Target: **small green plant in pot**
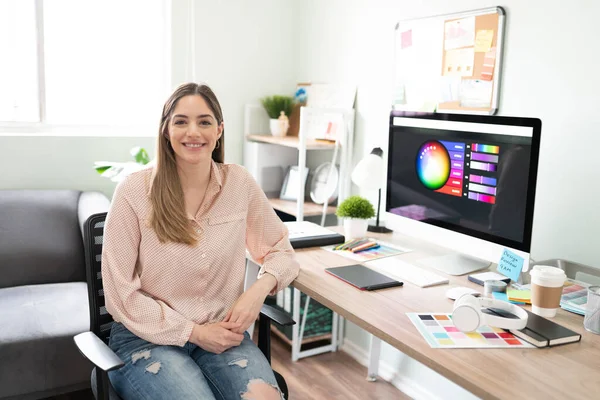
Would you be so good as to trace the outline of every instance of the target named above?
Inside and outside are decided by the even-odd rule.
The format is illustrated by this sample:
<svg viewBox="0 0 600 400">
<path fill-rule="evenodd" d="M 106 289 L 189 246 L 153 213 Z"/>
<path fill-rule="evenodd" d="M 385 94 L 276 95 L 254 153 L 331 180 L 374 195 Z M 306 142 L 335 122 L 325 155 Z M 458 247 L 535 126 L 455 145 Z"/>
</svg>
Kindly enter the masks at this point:
<svg viewBox="0 0 600 400">
<path fill-rule="evenodd" d="M 267 113 L 270 119 L 270 131 L 273 136 L 285 136 L 289 127 L 289 118 L 293 109 L 294 101 L 293 97 L 289 96 L 276 95 L 267 97 L 261 99 L 261 102 Z"/>
<path fill-rule="evenodd" d="M 355 195 L 344 200 L 337 209 L 336 215 L 344 220 L 345 239 L 349 240 L 366 236 L 368 225 L 368 220 L 376 215 L 373 205 L 366 199 L 360 196 Z"/>
</svg>

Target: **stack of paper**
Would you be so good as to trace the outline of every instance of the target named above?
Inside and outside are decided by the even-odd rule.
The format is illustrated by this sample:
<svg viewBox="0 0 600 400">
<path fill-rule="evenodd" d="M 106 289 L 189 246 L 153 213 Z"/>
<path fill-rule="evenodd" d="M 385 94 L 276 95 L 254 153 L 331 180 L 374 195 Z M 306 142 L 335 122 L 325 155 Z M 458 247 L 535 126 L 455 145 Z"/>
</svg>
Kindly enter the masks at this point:
<svg viewBox="0 0 600 400">
<path fill-rule="evenodd" d="M 587 300 L 588 285 L 585 283 L 569 279 L 564 285 L 560 304 L 561 308 L 574 313 L 582 315 L 585 315 Z"/>
<path fill-rule="evenodd" d="M 530 290 L 524 290 L 508 289 L 506 293 L 509 301 L 516 304 L 531 304 L 531 294 Z"/>
</svg>

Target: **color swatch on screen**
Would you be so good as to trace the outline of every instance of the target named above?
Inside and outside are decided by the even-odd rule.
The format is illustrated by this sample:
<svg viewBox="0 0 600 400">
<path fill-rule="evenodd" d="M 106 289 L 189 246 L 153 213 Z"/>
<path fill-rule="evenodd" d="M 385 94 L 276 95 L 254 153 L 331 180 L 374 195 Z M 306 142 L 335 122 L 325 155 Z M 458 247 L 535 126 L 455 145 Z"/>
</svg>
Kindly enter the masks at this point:
<svg viewBox="0 0 600 400">
<path fill-rule="evenodd" d="M 471 161 L 470 164 L 471 169 L 475 169 L 485 171 L 493 172 L 497 171 L 497 165 L 492 163 L 487 163 L 475 161 Z"/>
<path fill-rule="evenodd" d="M 496 196 L 496 187 L 482 185 L 475 183 L 469 183 L 468 188 L 471 191 L 492 195 Z"/>
<path fill-rule="evenodd" d="M 465 333 L 458 330 L 454 325 L 452 321 L 452 314 L 446 313 L 406 313 L 409 318 L 423 337 L 432 348 L 532 348 L 533 346 L 500 328 L 485 326 L 480 327 L 477 331 Z"/>
<path fill-rule="evenodd" d="M 495 178 L 482 176 L 480 175 L 470 174 L 469 178 L 471 182 L 488 185 L 496 186 L 497 184 L 497 179 Z"/>
<path fill-rule="evenodd" d="M 422 144 L 419 149 L 416 160 L 416 170 L 418 178 L 425 187 L 432 190 L 436 190 L 442 188 L 450 176 L 451 168 L 450 156 L 448 150 L 439 141 L 431 140 Z"/>
<path fill-rule="evenodd" d="M 472 147 L 472 151 L 476 152 L 480 152 L 494 154 L 499 154 L 499 150 L 500 150 L 499 146 L 494 145 L 478 144 L 473 144 Z"/>
<path fill-rule="evenodd" d="M 499 156 L 497 155 L 493 155 L 481 153 L 473 153 L 472 152 L 471 157 L 472 160 L 489 162 L 496 163 L 498 163 Z"/>
<path fill-rule="evenodd" d="M 468 194 L 468 198 L 472 200 L 493 204 L 495 204 L 495 200 L 496 200 L 495 196 L 473 192 L 469 192 Z"/>
</svg>

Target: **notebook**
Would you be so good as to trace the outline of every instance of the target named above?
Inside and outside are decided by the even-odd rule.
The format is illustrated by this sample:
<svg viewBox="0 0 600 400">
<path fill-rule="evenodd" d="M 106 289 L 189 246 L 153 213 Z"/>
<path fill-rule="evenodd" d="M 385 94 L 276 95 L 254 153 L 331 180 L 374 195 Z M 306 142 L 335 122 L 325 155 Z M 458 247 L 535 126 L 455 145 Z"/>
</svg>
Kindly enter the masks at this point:
<svg viewBox="0 0 600 400">
<path fill-rule="evenodd" d="M 580 341 L 581 339 L 581 335 L 554 322 L 526 310 L 528 314 L 528 319 L 526 327 L 520 330 L 509 330 L 512 334 L 538 347 L 552 346 Z"/>
<path fill-rule="evenodd" d="M 298 222 L 294 221 L 284 223 L 288 229 L 290 242 L 293 248 L 296 249 L 310 247 L 318 247 L 342 243 L 345 243 L 345 237 L 342 235 L 314 223 L 306 221 L 302 221 Z"/>
<path fill-rule="evenodd" d="M 398 286 L 402 286 L 403 282 L 393 279 L 360 264 L 341 267 L 326 268 L 326 272 L 361 290 L 374 290 L 388 288 Z"/>
</svg>

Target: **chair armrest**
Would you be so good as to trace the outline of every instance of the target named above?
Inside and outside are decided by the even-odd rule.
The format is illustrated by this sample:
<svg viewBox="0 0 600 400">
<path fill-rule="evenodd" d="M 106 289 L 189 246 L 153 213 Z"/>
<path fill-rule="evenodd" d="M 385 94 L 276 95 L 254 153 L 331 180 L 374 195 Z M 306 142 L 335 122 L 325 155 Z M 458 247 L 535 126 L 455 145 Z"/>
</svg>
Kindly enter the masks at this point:
<svg viewBox="0 0 600 400">
<path fill-rule="evenodd" d="M 261 309 L 261 314 L 280 325 L 285 326 L 290 326 L 296 323 L 288 314 L 276 308 L 269 305 L 263 305 Z"/>
<path fill-rule="evenodd" d="M 109 371 L 120 368 L 125 364 L 122 361 L 105 343 L 92 332 L 88 331 L 74 336 L 74 340 L 80 352 L 97 367 L 105 371 Z"/>
</svg>

